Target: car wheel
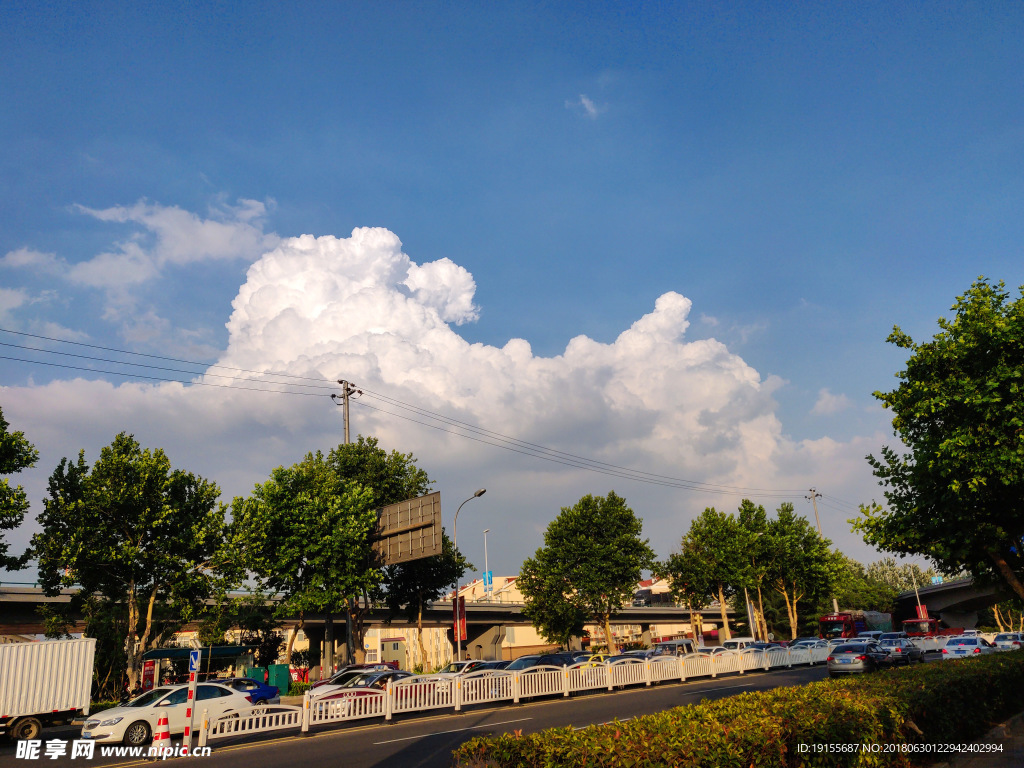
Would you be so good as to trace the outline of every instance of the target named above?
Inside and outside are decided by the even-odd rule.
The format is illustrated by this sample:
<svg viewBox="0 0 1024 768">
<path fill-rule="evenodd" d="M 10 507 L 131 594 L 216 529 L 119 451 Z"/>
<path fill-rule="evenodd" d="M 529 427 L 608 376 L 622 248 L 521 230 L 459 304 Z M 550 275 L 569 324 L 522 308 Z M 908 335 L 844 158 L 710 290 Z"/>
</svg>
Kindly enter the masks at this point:
<svg viewBox="0 0 1024 768">
<path fill-rule="evenodd" d="M 267 704 L 266 698 L 265 700 L 261 698 L 254 702 L 254 706 L 263 706 Z"/>
<path fill-rule="evenodd" d="M 150 741 L 151 736 L 149 723 L 143 721 L 137 721 L 129 726 L 125 731 L 123 739 L 124 743 L 129 746 L 141 746 Z"/>
<path fill-rule="evenodd" d="M 30 717 L 20 720 L 10 732 L 11 736 L 14 740 L 35 740 L 39 738 L 42 728 L 42 722 L 34 717 Z"/>
</svg>

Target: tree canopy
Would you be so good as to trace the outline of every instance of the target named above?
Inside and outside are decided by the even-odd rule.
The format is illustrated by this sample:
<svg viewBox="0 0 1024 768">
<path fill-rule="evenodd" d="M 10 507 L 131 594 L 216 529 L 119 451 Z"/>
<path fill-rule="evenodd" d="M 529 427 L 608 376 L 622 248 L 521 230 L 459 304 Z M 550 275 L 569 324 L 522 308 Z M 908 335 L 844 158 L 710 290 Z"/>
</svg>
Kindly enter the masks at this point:
<svg viewBox="0 0 1024 768">
<path fill-rule="evenodd" d="M 143 450 L 134 437 L 121 432 L 90 469 L 81 451 L 76 463 L 64 458 L 49 479 L 48 494 L 38 521 L 43 531 L 32 538 L 33 551 L 38 559 L 40 581 L 47 595 L 56 594 L 61 588 L 80 584 L 83 595 L 99 594 L 124 606 L 128 613 L 125 628 L 126 668 L 131 686 L 137 681 L 143 652 L 156 645 L 159 635 L 155 631 L 160 603 L 169 602 L 179 623 L 193 619 L 212 589 L 215 558 L 223 542 L 224 510 L 217 502 L 219 491 L 215 484 L 184 470 L 172 470 L 170 461 L 162 450 Z"/>
<path fill-rule="evenodd" d="M 631 601 L 643 571 L 654 565 L 654 553 L 646 539 L 641 539 L 642 522 L 626 504 L 625 500 L 611 491 L 606 497 L 585 495 L 572 507 L 563 507 L 558 517 L 550 523 L 544 535 L 544 546 L 524 562 L 517 583 L 525 598 L 524 613 L 545 636 L 564 644 L 572 634 L 580 634 L 584 619 L 603 625 L 610 652 L 614 652 L 616 648 L 609 620 L 627 601 Z"/>
<path fill-rule="evenodd" d="M 885 490 L 886 507 L 874 503 L 861 507 L 860 517 L 852 521 L 868 543 L 893 553 L 925 555 L 945 574 L 965 569 L 978 578 L 1002 581 L 1024 600 L 1024 509 L 1024 294 L 1012 301 L 1002 281 L 995 285 L 981 277 L 953 304 L 953 319 L 939 318 L 939 330 L 930 341 L 917 344 L 897 326 L 887 340 L 910 353 L 905 369 L 896 374 L 901 383 L 895 390 L 874 394 L 893 415 L 893 428 L 909 452 L 883 447 L 880 458 L 867 458 Z"/>
<path fill-rule="evenodd" d="M 9 545 L 4 539 L 4 531 L 12 530 L 20 526 L 29 507 L 26 493 L 20 485 L 12 487 L 6 478 L 0 478 L 0 568 L 16 570 L 24 566 L 28 555 L 17 557 L 7 555 Z M 32 467 L 38 459 L 38 453 L 21 431 L 13 432 L 9 431 L 9 425 L 0 408 L 0 475 L 7 475 L 17 473 L 23 469 Z"/>
<path fill-rule="evenodd" d="M 272 471 L 270 479 L 256 486 L 248 498 L 237 497 L 232 501 L 231 545 L 244 567 L 257 578 L 261 589 L 280 595 L 279 614 L 331 613 L 344 611 L 350 596 L 375 587 L 381 579 L 380 570 L 375 567 L 371 538 L 377 523 L 373 492 L 358 483 L 343 481 L 320 453 L 309 453 L 302 461 L 288 468 L 279 467 Z"/>
</svg>

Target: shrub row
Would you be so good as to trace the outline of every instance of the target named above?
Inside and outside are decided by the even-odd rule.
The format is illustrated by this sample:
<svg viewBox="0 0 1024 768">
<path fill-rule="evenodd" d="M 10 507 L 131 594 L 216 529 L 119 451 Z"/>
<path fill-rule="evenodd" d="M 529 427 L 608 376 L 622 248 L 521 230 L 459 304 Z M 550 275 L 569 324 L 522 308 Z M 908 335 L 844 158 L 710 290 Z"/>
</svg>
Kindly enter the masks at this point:
<svg viewBox="0 0 1024 768">
<path fill-rule="evenodd" d="M 286 695 L 293 696 L 302 695 L 311 688 L 311 683 L 296 682 L 292 681 Z"/>
<path fill-rule="evenodd" d="M 1020 693 L 1024 688 L 1024 651 L 948 663 L 920 665 L 851 679 L 831 680 L 740 695 L 672 709 L 664 712 L 582 730 L 554 729 L 528 735 L 519 733 L 473 738 L 453 753 L 453 765 L 463 768 L 682 768 L 710 766 L 745 768 L 786 768 L 793 766 L 909 766 L 941 761 L 944 756 L 913 751 L 827 753 L 799 752 L 799 745 L 866 745 L 970 743 L 980 737 L 992 724 L 1022 710 Z"/>
</svg>

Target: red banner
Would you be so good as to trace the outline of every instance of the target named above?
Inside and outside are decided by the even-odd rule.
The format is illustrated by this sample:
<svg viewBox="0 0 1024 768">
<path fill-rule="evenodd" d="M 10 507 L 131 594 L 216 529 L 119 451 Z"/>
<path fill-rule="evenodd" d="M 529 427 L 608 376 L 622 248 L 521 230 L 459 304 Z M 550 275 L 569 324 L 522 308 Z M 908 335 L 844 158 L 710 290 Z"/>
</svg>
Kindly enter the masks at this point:
<svg viewBox="0 0 1024 768">
<path fill-rule="evenodd" d="M 144 661 L 142 673 L 142 691 L 148 691 L 154 689 L 155 665 L 155 661 L 152 660 Z"/>
<path fill-rule="evenodd" d="M 465 597 L 460 595 L 453 605 L 453 629 L 456 641 L 463 640 L 467 640 L 467 635 L 465 609 Z"/>
</svg>

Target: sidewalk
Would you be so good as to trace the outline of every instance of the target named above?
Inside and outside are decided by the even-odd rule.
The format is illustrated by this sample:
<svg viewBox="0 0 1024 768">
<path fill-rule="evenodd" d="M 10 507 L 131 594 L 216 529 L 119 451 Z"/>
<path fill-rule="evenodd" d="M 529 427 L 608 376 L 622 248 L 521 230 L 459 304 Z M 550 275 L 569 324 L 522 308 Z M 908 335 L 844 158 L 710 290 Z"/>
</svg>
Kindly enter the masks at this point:
<svg viewBox="0 0 1024 768">
<path fill-rule="evenodd" d="M 1019 768 L 1024 765 L 1024 711 L 995 727 L 975 743 L 980 745 L 991 744 L 1002 748 L 1001 752 L 997 751 L 986 753 L 981 752 L 960 754 L 939 762 L 932 763 L 929 768 Z"/>
</svg>

